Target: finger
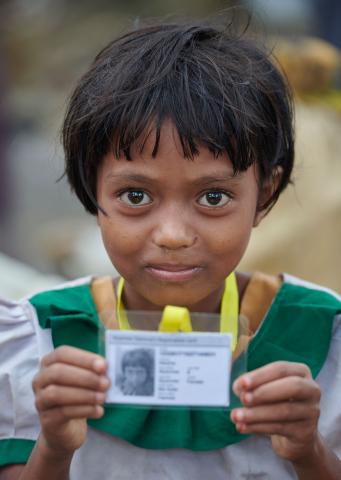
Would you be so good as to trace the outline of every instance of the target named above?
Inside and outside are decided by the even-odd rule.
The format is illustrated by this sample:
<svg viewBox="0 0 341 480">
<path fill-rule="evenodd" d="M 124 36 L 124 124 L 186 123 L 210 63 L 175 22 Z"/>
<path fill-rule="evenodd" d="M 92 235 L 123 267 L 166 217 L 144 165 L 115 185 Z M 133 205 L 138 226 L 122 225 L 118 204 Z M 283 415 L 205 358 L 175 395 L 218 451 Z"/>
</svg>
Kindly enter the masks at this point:
<svg viewBox="0 0 341 480">
<path fill-rule="evenodd" d="M 105 393 L 89 390 L 77 388 L 59 386 L 55 385 L 50 385 L 39 391 L 36 397 L 36 406 L 39 412 L 41 411 L 59 406 L 86 405 L 95 405 L 104 403 L 105 399 Z"/>
<path fill-rule="evenodd" d="M 231 419 L 236 423 L 243 423 L 247 424 L 279 422 L 284 423 L 299 421 L 313 421 L 313 424 L 317 422 L 320 412 L 319 405 L 316 403 L 307 404 L 306 402 L 282 402 L 284 403 L 273 404 L 270 409 L 269 406 L 260 406 L 251 408 L 235 409 L 231 412 Z"/>
<path fill-rule="evenodd" d="M 99 355 L 83 350 L 74 347 L 68 346 L 61 346 L 56 349 L 44 357 L 41 362 L 43 367 L 46 367 L 54 363 L 64 363 L 75 366 L 95 371 L 97 373 L 104 373 L 106 370 L 106 362 L 104 358 Z"/>
<path fill-rule="evenodd" d="M 55 425 L 59 427 L 61 423 L 66 421 L 79 419 L 94 418 L 99 418 L 103 416 L 104 412 L 104 408 L 99 405 L 84 405 L 82 406 L 72 406 L 56 407 L 56 408 L 47 410 L 41 414 L 40 418 L 42 423 L 44 427 L 50 427 Z"/>
<path fill-rule="evenodd" d="M 309 422 L 305 421 L 296 421 L 294 422 L 283 423 L 279 422 L 268 422 L 264 423 L 252 424 L 237 423 L 236 428 L 240 433 L 251 434 L 278 435 L 283 436 L 294 439 L 300 438 L 302 439 L 313 433 L 314 430 Z"/>
<path fill-rule="evenodd" d="M 291 376 L 270 382 L 262 385 L 251 391 L 242 391 L 240 395 L 241 400 L 246 406 L 251 406 L 270 404 L 278 402 L 298 400 L 302 401 L 307 400 L 317 402 L 320 400 L 321 394 L 320 388 L 316 382 L 311 379 L 298 376 Z"/>
<path fill-rule="evenodd" d="M 252 390 L 263 384 L 270 382 L 274 380 L 290 376 L 298 376 L 306 378 L 311 378 L 311 373 L 309 369 L 305 364 L 291 362 L 280 361 L 271 363 L 247 373 L 241 376 L 234 382 L 233 387 L 234 392 L 238 395 L 244 390 Z"/>
<path fill-rule="evenodd" d="M 72 386 L 77 387 L 103 391 L 107 389 L 110 383 L 107 377 L 96 373 L 88 369 L 77 367 L 63 363 L 53 363 L 47 367 L 43 368 L 33 380 L 33 389 L 36 393 L 40 389 L 45 387 L 51 384 L 58 385 Z"/>
</svg>

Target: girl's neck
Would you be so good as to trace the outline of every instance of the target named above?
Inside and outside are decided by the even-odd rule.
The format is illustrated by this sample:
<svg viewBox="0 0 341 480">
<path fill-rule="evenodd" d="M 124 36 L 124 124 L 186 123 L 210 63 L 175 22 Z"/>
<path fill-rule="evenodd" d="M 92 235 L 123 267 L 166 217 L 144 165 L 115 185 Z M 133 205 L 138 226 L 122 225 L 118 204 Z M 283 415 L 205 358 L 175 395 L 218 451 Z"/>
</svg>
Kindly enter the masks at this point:
<svg viewBox="0 0 341 480">
<path fill-rule="evenodd" d="M 240 309 L 242 300 L 247 287 L 249 283 L 251 278 L 251 273 L 235 272 L 236 273 L 236 277 L 238 289 L 239 297 L 239 311 Z"/>
<path fill-rule="evenodd" d="M 159 311 L 163 308 L 149 302 L 137 294 L 133 291 L 129 289 L 129 285 L 126 284 L 123 293 L 123 302 L 127 310 L 154 311 Z M 224 283 L 219 289 L 211 293 L 209 297 L 207 297 L 195 304 L 188 306 L 189 310 L 193 312 L 214 313 L 219 313 L 220 311 L 221 300 L 224 290 Z M 247 286 L 251 277 L 251 274 L 236 272 L 236 277 L 239 295 L 239 304 L 240 304 Z M 115 286 L 116 288 L 118 279 L 114 279 Z"/>
</svg>

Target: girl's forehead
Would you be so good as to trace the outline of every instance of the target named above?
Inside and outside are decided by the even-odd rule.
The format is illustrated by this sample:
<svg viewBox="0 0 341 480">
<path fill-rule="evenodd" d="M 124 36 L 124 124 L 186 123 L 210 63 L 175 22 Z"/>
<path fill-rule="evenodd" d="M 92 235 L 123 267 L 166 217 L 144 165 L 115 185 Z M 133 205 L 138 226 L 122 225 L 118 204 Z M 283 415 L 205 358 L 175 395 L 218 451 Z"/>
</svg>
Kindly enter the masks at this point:
<svg viewBox="0 0 341 480">
<path fill-rule="evenodd" d="M 165 148 L 159 152 L 155 158 L 145 153 L 133 155 L 131 161 L 123 157 L 118 159 L 111 154 L 106 156 L 99 170 L 98 179 L 106 182 L 114 180 L 120 177 L 129 180 L 145 180 L 156 181 L 162 178 L 175 178 L 179 182 L 187 180 L 191 183 L 199 183 L 202 179 L 213 180 L 232 180 L 244 177 L 245 171 L 235 174 L 232 164 L 226 155 L 221 155 L 216 157 L 206 149 L 199 149 L 198 154 L 191 159 L 186 158 L 178 150 L 170 148 Z"/>
<path fill-rule="evenodd" d="M 150 175 L 164 172 L 170 174 L 174 171 L 179 175 L 188 175 L 193 176 L 193 180 L 201 174 L 229 177 L 235 177 L 232 163 L 226 153 L 222 153 L 217 156 L 212 153 L 206 146 L 198 144 L 197 149 L 197 153 L 191 158 L 185 157 L 180 138 L 174 125 L 169 121 L 165 121 L 160 128 L 159 136 L 156 128 L 149 129 L 144 135 L 135 142 L 130 150 L 130 159 L 122 154 L 119 158 L 111 151 L 106 155 L 100 168 L 105 177 L 111 177 L 129 172 L 133 172 L 137 174 L 142 171 L 148 171 Z M 154 148 L 157 143 L 157 150 Z"/>
<path fill-rule="evenodd" d="M 153 158 L 159 155 L 166 155 L 175 151 L 181 156 L 184 156 L 183 146 L 176 126 L 169 119 L 165 119 L 158 128 L 155 122 L 154 122 L 147 126 L 131 146 L 129 152 L 132 159 L 141 157 L 146 159 Z M 120 157 L 126 158 L 125 154 Z"/>
</svg>

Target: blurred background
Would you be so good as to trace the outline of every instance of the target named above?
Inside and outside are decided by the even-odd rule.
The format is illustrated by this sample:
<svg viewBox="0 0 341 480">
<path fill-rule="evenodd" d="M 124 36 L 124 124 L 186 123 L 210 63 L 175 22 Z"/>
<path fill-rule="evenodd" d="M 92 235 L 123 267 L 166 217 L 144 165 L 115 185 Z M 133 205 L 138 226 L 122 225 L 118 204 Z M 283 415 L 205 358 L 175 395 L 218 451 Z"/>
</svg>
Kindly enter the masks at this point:
<svg viewBox="0 0 341 480">
<path fill-rule="evenodd" d="M 177 0 L 73 0 L 0 0 L 0 295 L 15 298 L 63 280 L 93 273 L 112 273 L 113 269 L 106 258 L 94 218 L 84 213 L 76 198 L 72 196 L 65 180 L 57 181 L 63 173 L 63 154 L 58 137 L 68 96 L 80 75 L 84 72 L 96 53 L 117 34 L 126 30 L 143 18 L 177 15 L 187 15 L 203 18 L 233 6 L 235 21 L 245 22 L 247 12 L 251 13 L 251 31 L 264 36 L 284 69 L 295 91 L 297 139 L 295 185 L 287 190 L 269 216 L 255 232 L 242 266 L 246 270 L 260 269 L 272 273 L 285 271 L 341 291 L 341 76 L 340 71 L 341 25 L 341 2 L 337 0 Z"/>
</svg>

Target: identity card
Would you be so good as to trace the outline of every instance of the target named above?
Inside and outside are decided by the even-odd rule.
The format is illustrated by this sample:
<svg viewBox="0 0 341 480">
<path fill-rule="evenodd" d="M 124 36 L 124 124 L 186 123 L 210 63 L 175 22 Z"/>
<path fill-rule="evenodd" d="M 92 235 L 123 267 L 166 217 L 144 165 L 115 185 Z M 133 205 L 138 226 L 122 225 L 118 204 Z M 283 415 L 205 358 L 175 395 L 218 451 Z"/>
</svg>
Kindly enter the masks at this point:
<svg viewBox="0 0 341 480">
<path fill-rule="evenodd" d="M 209 407 L 228 406 L 229 402 L 231 359 L 231 335 L 219 333 L 162 333 L 158 332 L 106 330 L 105 338 L 106 356 L 108 363 L 108 373 L 111 380 L 111 385 L 107 394 L 106 402 L 111 403 L 147 405 L 154 406 L 205 406 Z"/>
</svg>

